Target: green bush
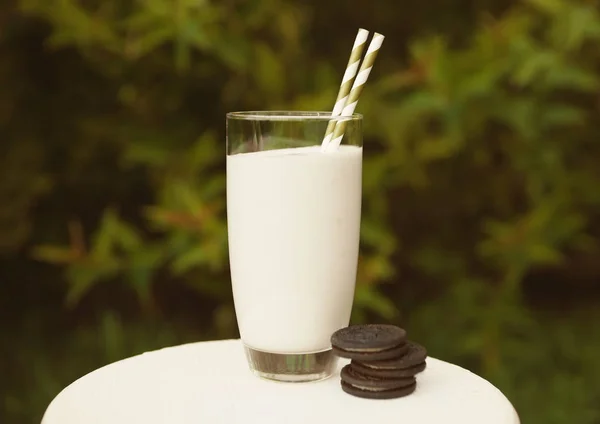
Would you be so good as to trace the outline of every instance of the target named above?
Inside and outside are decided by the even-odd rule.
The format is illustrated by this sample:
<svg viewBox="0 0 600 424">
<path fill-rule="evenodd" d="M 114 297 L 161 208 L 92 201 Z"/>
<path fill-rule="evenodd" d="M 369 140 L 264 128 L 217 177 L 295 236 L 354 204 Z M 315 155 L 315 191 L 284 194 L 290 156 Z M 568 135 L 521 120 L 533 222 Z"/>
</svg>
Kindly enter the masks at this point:
<svg viewBox="0 0 600 424">
<path fill-rule="evenodd" d="M 224 114 L 231 110 L 268 109 L 330 109 L 355 29 L 331 30 L 339 6 L 271 0 L 239 2 L 147 0 L 133 1 L 19 0 L 21 21 L 8 22 L 0 34 L 6 61 L 0 62 L 0 122 L 8 130 L 1 157 L 7 174 L 0 182 L 1 251 L 24 262 L 22 251 L 41 262 L 60 265 L 42 272 L 63 271 L 67 313 L 92 308 L 84 328 L 60 336 L 70 341 L 43 357 L 44 329 L 38 325 L 21 342 L 30 347 L 20 360 L 37 364 L 28 378 L 7 387 L 4 405 L 9 422 L 34 422 L 58 389 L 86 371 L 134 353 L 186 341 L 237 336 L 228 275 L 224 194 Z M 567 287 L 567 293 L 582 291 L 580 281 L 596 280 L 600 272 L 595 264 L 600 179 L 597 92 L 600 85 L 600 17 L 594 1 L 530 0 L 516 4 L 491 2 L 466 14 L 478 17 L 471 27 L 460 20 L 460 3 L 447 20 L 414 12 L 420 24 L 407 41 L 377 27 L 389 21 L 376 13 L 368 25 L 388 36 L 358 108 L 365 116 L 364 200 L 361 254 L 353 322 L 380 320 L 401 323 L 437 357 L 458 363 L 486 377 L 504 391 L 527 423 L 596 423 L 600 420 L 599 367 L 600 338 L 591 323 L 599 319 L 598 298 L 553 301 L 549 287 Z M 198 325 L 190 324 L 191 308 L 177 313 L 178 301 L 164 294 L 192 290 L 198 305 Z M 385 2 L 403 20 L 411 12 Z M 335 37 L 335 49 L 320 38 Z M 27 393 L 28 384 L 41 388 L 36 394 Z M 69 368 L 69 357 L 83 360 Z"/>
</svg>

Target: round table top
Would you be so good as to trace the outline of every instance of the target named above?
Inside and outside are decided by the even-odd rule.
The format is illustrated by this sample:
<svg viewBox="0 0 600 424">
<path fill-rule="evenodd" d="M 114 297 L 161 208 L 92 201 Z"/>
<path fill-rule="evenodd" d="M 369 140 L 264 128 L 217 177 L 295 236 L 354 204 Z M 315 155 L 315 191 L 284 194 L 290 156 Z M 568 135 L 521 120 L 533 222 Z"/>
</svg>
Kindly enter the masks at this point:
<svg viewBox="0 0 600 424">
<path fill-rule="evenodd" d="M 389 400 L 371 400 L 354 397 L 343 392 L 340 386 L 339 371 L 348 361 L 340 359 L 336 374 L 327 380 L 309 383 L 279 383 L 258 378 L 248 369 L 242 344 L 238 339 L 188 344 L 147 353 L 120 361 L 99 369 L 79 379 L 65 389 L 50 403 L 41 424 L 121 424 L 280 423 L 338 423 L 349 424 L 365 422 L 423 424 L 519 424 L 519 418 L 511 404 L 502 393 L 487 381 L 464 369 L 446 362 L 432 358 L 427 358 L 428 368 L 417 377 L 417 389 L 411 396 Z"/>
</svg>

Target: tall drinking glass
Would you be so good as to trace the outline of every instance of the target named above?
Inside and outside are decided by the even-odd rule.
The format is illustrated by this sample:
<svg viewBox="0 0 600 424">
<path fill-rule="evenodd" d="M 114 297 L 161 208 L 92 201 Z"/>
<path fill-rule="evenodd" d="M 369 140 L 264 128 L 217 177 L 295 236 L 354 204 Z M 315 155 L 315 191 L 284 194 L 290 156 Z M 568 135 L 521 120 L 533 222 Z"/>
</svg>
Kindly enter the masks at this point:
<svg viewBox="0 0 600 424">
<path fill-rule="evenodd" d="M 330 338 L 333 332 L 348 325 L 353 302 L 358 257 L 361 214 L 362 170 L 362 115 L 332 118 L 330 112 L 236 112 L 227 114 L 227 209 L 230 265 L 236 317 L 250 368 L 261 377 L 282 381 L 311 381 L 326 378 L 332 374 L 337 361 L 331 351 Z M 321 142 L 331 119 L 347 121 L 343 142 L 337 149 L 325 152 L 321 150 Z"/>
</svg>

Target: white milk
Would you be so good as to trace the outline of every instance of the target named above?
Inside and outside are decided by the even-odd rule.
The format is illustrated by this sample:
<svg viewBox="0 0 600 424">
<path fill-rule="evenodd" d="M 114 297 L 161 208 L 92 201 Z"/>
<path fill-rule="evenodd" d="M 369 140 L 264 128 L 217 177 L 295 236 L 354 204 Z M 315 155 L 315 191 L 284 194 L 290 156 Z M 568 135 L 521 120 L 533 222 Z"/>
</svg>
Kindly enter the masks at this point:
<svg viewBox="0 0 600 424">
<path fill-rule="evenodd" d="M 308 353 L 330 348 L 330 337 L 333 332 L 348 325 L 353 301 L 358 254 L 361 208 L 362 148 L 354 146 L 341 146 L 336 153 L 322 153 L 319 146 L 304 148 L 284 149 L 227 156 L 227 208 L 231 273 L 236 314 L 241 337 L 246 345 L 255 349 L 278 353 Z"/>
</svg>

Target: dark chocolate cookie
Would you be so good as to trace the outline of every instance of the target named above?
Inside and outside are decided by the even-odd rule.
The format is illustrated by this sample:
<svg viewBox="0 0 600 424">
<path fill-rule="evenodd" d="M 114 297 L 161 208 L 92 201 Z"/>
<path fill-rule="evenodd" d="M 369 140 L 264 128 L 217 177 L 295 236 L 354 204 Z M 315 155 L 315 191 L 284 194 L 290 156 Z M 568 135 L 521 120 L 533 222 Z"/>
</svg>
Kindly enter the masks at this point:
<svg viewBox="0 0 600 424">
<path fill-rule="evenodd" d="M 373 377 L 378 378 L 402 378 L 413 377 L 424 370 L 425 370 L 426 366 L 426 362 L 407 368 L 401 369 L 388 369 L 384 368 L 380 369 L 374 368 L 370 368 L 362 363 L 353 360 L 351 363 L 353 369 L 358 372 L 364 375 Z"/>
<path fill-rule="evenodd" d="M 423 363 L 427 357 L 427 352 L 425 348 L 416 342 L 407 341 L 408 351 L 403 355 L 392 359 L 367 361 L 363 360 L 357 360 L 364 366 L 373 369 L 406 369 Z"/>
<path fill-rule="evenodd" d="M 406 337 L 406 331 L 399 327 L 391 325 L 375 324 L 370 324 L 366 325 L 356 325 L 343 328 L 335 332 L 331 337 L 331 343 L 336 352 L 342 353 L 338 356 L 353 358 L 354 354 L 379 353 L 383 351 L 388 351 L 405 343 Z M 384 355 L 389 359 L 395 356 Z M 383 360 L 381 359 L 371 359 L 374 360 Z"/>
<path fill-rule="evenodd" d="M 416 382 L 408 386 L 402 387 L 396 389 L 382 390 L 364 390 L 356 387 L 341 380 L 341 386 L 345 393 L 358 397 L 370 399 L 390 399 L 403 397 L 409 395 L 415 391 L 416 387 Z"/>
<path fill-rule="evenodd" d="M 416 382 L 413 377 L 403 378 L 398 378 L 382 379 L 369 376 L 362 374 L 355 369 L 354 369 L 352 365 L 345 365 L 341 371 L 341 380 L 351 385 L 364 390 L 388 390 L 408 386 Z"/>
<path fill-rule="evenodd" d="M 352 351 L 346 351 L 335 346 L 332 348 L 334 353 L 338 356 L 359 361 L 375 361 L 386 360 L 399 357 L 407 353 L 408 347 L 405 343 L 390 349 L 366 352 Z"/>
</svg>

